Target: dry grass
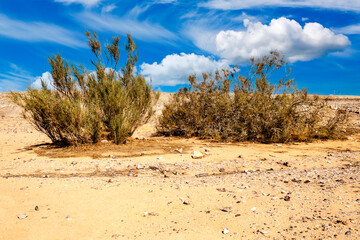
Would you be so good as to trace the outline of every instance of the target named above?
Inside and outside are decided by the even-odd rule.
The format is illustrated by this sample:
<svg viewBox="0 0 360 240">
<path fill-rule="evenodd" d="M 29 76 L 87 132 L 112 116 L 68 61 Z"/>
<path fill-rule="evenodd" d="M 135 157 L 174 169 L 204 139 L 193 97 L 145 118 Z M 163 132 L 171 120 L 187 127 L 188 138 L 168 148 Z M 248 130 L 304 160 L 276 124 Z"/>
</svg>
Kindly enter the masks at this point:
<svg viewBox="0 0 360 240">
<path fill-rule="evenodd" d="M 341 138 L 343 134 L 343 124 L 346 120 L 346 112 L 339 110 L 332 116 L 325 100 L 318 97 L 309 97 L 306 90 L 298 90 L 290 76 L 290 70 L 283 57 L 276 52 L 271 52 L 271 54 L 257 60 L 251 58 L 251 66 L 246 76 L 240 75 L 238 68 L 216 72 L 214 76 L 210 74 L 203 74 L 202 80 L 198 81 L 195 75 L 189 77 L 190 87 L 181 89 L 174 96 L 170 103 L 165 107 L 158 129 L 159 133 L 166 135 L 179 135 L 188 137 L 192 136 L 222 140 L 253 141 L 268 143 L 274 142 L 307 141 L 318 139 Z M 271 76 L 275 73 L 278 79 L 274 84 Z M 283 75 L 279 71 L 283 69 Z"/>
<path fill-rule="evenodd" d="M 121 74 L 118 70 L 120 49 L 119 48 L 119 37 L 114 37 L 112 43 L 107 45 L 103 56 L 100 43 L 95 32 L 93 35 L 87 32 L 90 47 L 96 58 L 92 62 L 96 69 L 95 73 L 89 73 L 82 67 L 71 65 L 62 58 L 60 54 L 49 58 L 49 62 L 52 68 L 51 73 L 54 81 L 50 89 L 43 81 L 41 90 L 31 88 L 25 93 L 12 93 L 12 100 L 24 109 L 24 117 L 34 124 L 36 129 L 46 134 L 54 144 L 63 146 L 72 144 L 95 143 L 104 138 L 112 140 L 117 144 L 123 143 L 135 130 L 139 125 L 148 119 L 152 112 L 152 106 L 158 95 L 154 93 L 143 77 L 134 74 L 134 68 L 137 60 L 136 47 L 130 35 L 128 35 L 127 54 L 127 62 L 121 69 Z"/>
</svg>

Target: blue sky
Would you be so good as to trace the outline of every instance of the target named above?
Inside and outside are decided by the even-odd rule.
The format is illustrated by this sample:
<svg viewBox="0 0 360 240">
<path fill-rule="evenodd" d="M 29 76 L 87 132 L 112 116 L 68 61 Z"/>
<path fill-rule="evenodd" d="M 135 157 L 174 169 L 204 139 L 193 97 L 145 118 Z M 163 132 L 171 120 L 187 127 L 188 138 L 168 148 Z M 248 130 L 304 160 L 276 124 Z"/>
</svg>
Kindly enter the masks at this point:
<svg viewBox="0 0 360 240">
<path fill-rule="evenodd" d="M 60 53 L 70 62 L 76 64 L 83 63 L 89 70 L 93 69 L 90 63 L 91 55 L 84 34 L 86 30 L 97 31 L 103 44 L 114 35 L 119 35 L 124 45 L 126 33 L 131 33 L 138 47 L 138 55 L 137 72 L 152 80 L 153 87 L 165 91 L 175 91 L 181 86 L 187 83 L 187 75 L 194 73 L 209 72 L 236 64 L 245 72 L 251 56 L 259 57 L 273 50 L 278 50 L 287 56 L 293 70 L 292 76 L 300 87 L 305 87 L 313 94 L 335 94 L 360 95 L 360 0 L 201 0 L 197 1 L 185 0 L 155 0 L 145 1 L 121 0 L 1 0 L 0 8 L 0 91 L 23 90 L 30 85 L 37 86 L 41 77 L 50 80 L 50 67 L 46 59 L 53 54 Z M 125 56 L 123 48 L 121 53 Z"/>
</svg>

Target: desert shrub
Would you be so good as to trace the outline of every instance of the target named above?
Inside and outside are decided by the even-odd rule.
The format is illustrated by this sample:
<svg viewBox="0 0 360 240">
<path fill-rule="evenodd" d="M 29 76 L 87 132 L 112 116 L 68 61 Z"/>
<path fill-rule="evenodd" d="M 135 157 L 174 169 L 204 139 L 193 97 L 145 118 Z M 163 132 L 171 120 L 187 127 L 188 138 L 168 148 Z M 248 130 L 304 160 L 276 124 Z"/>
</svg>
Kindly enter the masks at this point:
<svg viewBox="0 0 360 240">
<path fill-rule="evenodd" d="M 306 89 L 299 90 L 290 76 L 290 69 L 283 56 L 276 52 L 271 52 L 270 54 L 259 59 L 251 59 L 251 65 L 246 75 L 241 75 L 238 67 L 215 72 L 215 74 L 203 74 L 201 81 L 197 80 L 196 74 L 189 76 L 189 87 L 182 88 L 175 94 L 169 104 L 165 106 L 158 128 L 159 133 L 169 135 L 180 135 L 188 137 L 192 136 L 225 140 L 271 142 L 306 141 L 316 138 L 332 138 L 339 137 L 341 132 L 341 124 L 346 118 L 345 114 L 339 111 L 332 116 L 329 111 L 325 101 L 315 96 L 308 96 Z M 274 81 L 275 76 L 278 80 Z"/>
<path fill-rule="evenodd" d="M 38 130 L 44 133 L 56 144 L 72 144 L 93 142 L 94 143 L 105 137 L 119 144 L 129 137 L 142 122 L 147 120 L 152 112 L 152 106 L 157 96 L 142 76 L 134 75 L 134 68 L 137 60 L 136 47 L 130 35 L 127 35 L 127 40 L 126 50 L 128 55 L 126 63 L 118 73 L 118 68 L 120 56 L 119 37 L 114 37 L 112 43 L 106 44 L 104 54 L 101 49 L 101 45 L 97 38 L 96 32 L 92 35 L 87 31 L 88 42 L 96 58 L 90 62 L 97 68 L 94 72 L 89 73 L 84 67 L 75 65 L 70 66 L 68 62 L 63 60 L 60 54 L 50 57 L 49 62 L 52 69 L 51 74 L 53 78 L 52 86 L 48 87 L 43 80 L 41 90 L 29 87 L 26 93 L 12 93 L 12 100 L 24 109 L 24 117 L 30 121 Z"/>
</svg>

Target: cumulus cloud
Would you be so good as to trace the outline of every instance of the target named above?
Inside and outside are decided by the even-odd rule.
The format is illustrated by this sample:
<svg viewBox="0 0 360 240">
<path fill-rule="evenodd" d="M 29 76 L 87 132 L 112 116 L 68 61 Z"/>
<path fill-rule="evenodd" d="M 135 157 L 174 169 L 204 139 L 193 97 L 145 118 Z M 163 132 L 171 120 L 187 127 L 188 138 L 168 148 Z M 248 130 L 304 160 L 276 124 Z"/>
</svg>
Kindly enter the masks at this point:
<svg viewBox="0 0 360 240">
<path fill-rule="evenodd" d="M 14 19 L 11 19 L 5 15 L 0 14 L 0 35 L 10 38 L 24 41 L 33 42 L 51 42 L 71 47 L 86 47 L 85 42 L 79 41 L 76 37 L 78 34 L 56 25 L 47 23 L 39 22 L 26 22 Z"/>
<path fill-rule="evenodd" d="M 210 0 L 208 1 L 199 3 L 199 7 L 200 6 L 212 9 L 232 10 L 239 9 L 248 9 L 262 7 L 307 7 L 316 8 L 333 9 L 347 11 L 360 11 L 360 1 L 358 0 L 305 0 L 255 0 L 257 1 L 251 0 Z"/>
<path fill-rule="evenodd" d="M 284 54 L 291 62 L 312 60 L 313 59 L 324 56 L 328 53 L 344 50 L 351 44 L 348 38 L 341 34 L 337 34 L 317 23 L 306 23 L 304 27 L 295 21 L 284 18 L 280 18 L 271 20 L 270 25 L 263 25 L 261 22 L 253 23 L 248 20 L 244 20 L 245 31 L 220 31 L 216 37 L 216 49 L 218 53 L 222 58 L 230 60 L 233 64 L 242 64 L 249 60 L 250 57 L 260 57 L 267 54 L 272 50 L 277 50 Z"/>
<path fill-rule="evenodd" d="M 31 86 L 32 88 L 41 89 L 42 86 L 41 81 L 44 81 L 45 85 L 50 89 L 53 89 L 53 80 L 52 76 L 50 72 L 44 72 L 41 77 L 36 77 L 35 81 L 31 84 Z"/>
<path fill-rule="evenodd" d="M 70 4 L 74 3 L 81 4 L 87 7 L 90 7 L 96 5 L 102 1 L 103 0 L 55 0 L 55 2 L 60 2 L 66 4 Z"/>
<path fill-rule="evenodd" d="M 223 68 L 228 68 L 229 66 L 226 61 L 223 60 L 217 61 L 211 58 L 201 55 L 197 55 L 193 53 L 189 54 L 181 53 L 180 55 L 176 54 L 168 55 L 159 63 L 156 62 L 152 64 L 143 63 L 140 67 L 140 71 L 142 75 L 149 79 L 150 77 L 152 80 L 152 85 L 157 86 L 175 86 L 180 84 L 184 84 L 188 83 L 186 78 L 191 74 L 200 74 L 204 72 L 214 72 L 215 70 L 219 70 Z"/>
</svg>

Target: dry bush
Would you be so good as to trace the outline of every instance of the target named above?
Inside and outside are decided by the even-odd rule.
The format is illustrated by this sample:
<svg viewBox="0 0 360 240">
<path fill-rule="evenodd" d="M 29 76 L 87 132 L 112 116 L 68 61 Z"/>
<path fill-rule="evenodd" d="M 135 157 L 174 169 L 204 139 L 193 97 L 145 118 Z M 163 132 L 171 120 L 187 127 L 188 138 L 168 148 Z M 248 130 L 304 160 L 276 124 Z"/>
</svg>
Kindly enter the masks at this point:
<svg viewBox="0 0 360 240">
<path fill-rule="evenodd" d="M 308 97 L 307 90 L 298 90 L 290 76 L 290 69 L 282 56 L 277 52 L 272 52 L 268 55 L 256 60 L 251 58 L 251 66 L 246 76 L 240 75 L 238 67 L 228 70 L 219 71 L 214 74 L 203 74 L 202 80 L 198 81 L 195 75 L 189 76 L 190 87 L 181 89 L 174 95 L 170 103 L 166 105 L 159 123 L 158 132 L 167 135 L 180 135 L 188 137 L 197 136 L 195 137 L 212 138 L 221 140 L 252 141 L 269 143 L 273 142 L 308 141 L 314 138 L 336 138 L 341 136 L 341 125 L 347 117 L 343 112 L 339 111 L 333 116 L 329 116 L 329 109 L 324 101 L 317 97 Z M 280 79 L 274 83 L 271 83 L 272 75 Z"/>
<path fill-rule="evenodd" d="M 84 67 L 74 65 L 70 66 L 59 54 L 49 58 L 49 62 L 52 68 L 51 73 L 54 81 L 50 90 L 44 81 L 40 90 L 29 87 L 26 93 L 12 93 L 12 100 L 24 109 L 24 117 L 30 121 L 39 130 L 47 135 L 55 144 L 64 145 L 82 143 L 97 142 L 102 138 L 108 138 L 118 144 L 122 142 L 134 132 L 141 122 L 146 121 L 152 112 L 152 106 L 157 97 L 143 77 L 134 74 L 134 68 L 137 60 L 136 47 L 130 35 L 127 36 L 128 43 L 126 47 L 127 55 L 127 62 L 121 69 L 121 73 L 117 71 L 120 57 L 119 37 L 114 37 L 112 43 L 106 44 L 104 53 L 106 62 L 104 58 L 96 33 L 92 35 L 87 31 L 89 45 L 96 58 L 92 63 L 97 69 L 92 73 L 87 72 Z"/>
</svg>

